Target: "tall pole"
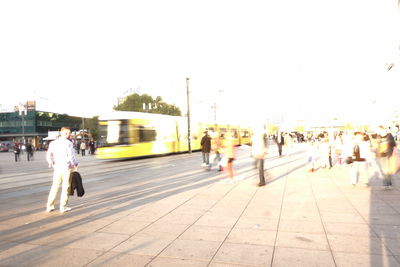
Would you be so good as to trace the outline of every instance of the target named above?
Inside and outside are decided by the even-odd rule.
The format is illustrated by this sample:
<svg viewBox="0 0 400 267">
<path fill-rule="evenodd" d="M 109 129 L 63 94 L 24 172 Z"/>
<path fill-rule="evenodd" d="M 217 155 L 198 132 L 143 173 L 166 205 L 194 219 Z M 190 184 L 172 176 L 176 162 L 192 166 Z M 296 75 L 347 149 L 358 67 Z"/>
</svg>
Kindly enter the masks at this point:
<svg viewBox="0 0 400 267">
<path fill-rule="evenodd" d="M 25 110 L 23 110 L 21 114 L 22 116 L 22 132 L 23 140 L 23 144 L 25 144 L 25 130 L 24 125 L 25 127 L 24 123 L 25 125 L 24 115 L 25 117 Z"/>
<path fill-rule="evenodd" d="M 188 132 L 188 152 L 191 153 L 192 153 L 191 146 L 191 137 L 190 120 L 190 108 L 189 91 L 189 78 L 186 78 L 187 100 L 187 114 Z"/>
</svg>

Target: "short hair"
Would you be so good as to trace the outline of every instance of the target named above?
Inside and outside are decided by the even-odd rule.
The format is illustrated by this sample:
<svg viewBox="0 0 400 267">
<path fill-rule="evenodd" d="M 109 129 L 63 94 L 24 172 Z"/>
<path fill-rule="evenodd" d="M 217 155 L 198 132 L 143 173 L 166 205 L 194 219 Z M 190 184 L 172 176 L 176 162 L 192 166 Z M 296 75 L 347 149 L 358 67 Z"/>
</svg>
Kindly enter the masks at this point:
<svg viewBox="0 0 400 267">
<path fill-rule="evenodd" d="M 71 131 L 69 127 L 62 127 L 60 131 L 62 132 L 67 130 L 70 131 Z"/>
</svg>

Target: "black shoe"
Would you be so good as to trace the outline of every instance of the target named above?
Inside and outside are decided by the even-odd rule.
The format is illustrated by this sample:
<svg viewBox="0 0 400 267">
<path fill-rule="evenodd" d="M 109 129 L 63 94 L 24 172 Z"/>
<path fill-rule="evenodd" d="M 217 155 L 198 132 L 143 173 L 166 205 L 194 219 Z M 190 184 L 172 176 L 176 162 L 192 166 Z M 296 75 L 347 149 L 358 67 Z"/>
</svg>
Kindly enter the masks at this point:
<svg viewBox="0 0 400 267">
<path fill-rule="evenodd" d="M 258 185 L 259 187 L 267 185 L 264 183 L 259 183 Z"/>
</svg>

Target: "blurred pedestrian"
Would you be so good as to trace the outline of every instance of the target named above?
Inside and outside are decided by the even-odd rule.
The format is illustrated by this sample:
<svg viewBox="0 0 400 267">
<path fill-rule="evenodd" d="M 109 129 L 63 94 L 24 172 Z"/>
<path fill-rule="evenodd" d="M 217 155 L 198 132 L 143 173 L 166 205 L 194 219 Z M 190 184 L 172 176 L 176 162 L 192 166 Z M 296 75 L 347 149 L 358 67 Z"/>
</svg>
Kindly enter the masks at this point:
<svg viewBox="0 0 400 267">
<path fill-rule="evenodd" d="M 80 145 L 81 153 L 82 156 L 85 156 L 86 146 L 86 145 L 85 141 L 82 141 Z"/>
<path fill-rule="evenodd" d="M 15 162 L 20 161 L 20 145 L 18 143 L 14 143 L 13 150 L 15 158 Z"/>
<path fill-rule="evenodd" d="M 68 139 L 72 133 L 68 127 L 62 127 L 60 133 L 60 137 L 56 140 L 50 143 L 50 145 L 46 155 L 46 158 L 50 168 L 53 167 L 54 170 L 53 175 L 53 180 L 51 189 L 49 193 L 46 209 L 47 212 L 50 212 L 54 210 L 54 204 L 60 184 L 62 184 L 62 190 L 60 200 L 60 212 L 65 212 L 71 210 L 71 208 L 67 207 L 68 199 L 68 193 L 70 185 L 70 174 L 72 170 L 77 170 L 78 163 L 75 156 L 75 153 L 72 142 Z"/>
<path fill-rule="evenodd" d="M 96 142 L 92 139 L 90 142 L 89 146 L 90 148 L 90 154 L 93 155 L 95 154 Z"/>
<path fill-rule="evenodd" d="M 279 131 L 278 131 L 275 137 L 275 141 L 278 147 L 278 150 L 279 156 L 282 156 L 282 148 L 284 144 L 284 138 L 281 132 Z"/>
<path fill-rule="evenodd" d="M 312 139 L 308 142 L 307 143 L 308 146 L 307 151 L 307 155 L 308 171 L 311 172 L 315 172 L 317 168 L 316 166 L 316 162 L 318 158 L 318 141 L 316 140 Z"/>
<path fill-rule="evenodd" d="M 221 155 L 222 145 L 222 141 L 223 135 L 219 136 L 220 135 L 216 132 L 215 132 L 211 140 L 211 152 L 213 153 L 213 157 L 212 164 L 210 162 L 209 169 L 211 169 L 212 165 L 216 163 L 218 166 L 218 171 L 222 171 L 221 159 L 222 159 Z"/>
<path fill-rule="evenodd" d="M 351 174 L 351 182 L 354 187 L 359 181 L 359 180 L 367 186 L 368 186 L 369 182 L 368 167 L 368 163 L 371 158 L 371 145 L 369 141 L 367 141 L 365 135 L 361 132 L 356 132 L 355 134 L 353 146 L 353 151 L 351 169 L 352 169 Z"/>
<path fill-rule="evenodd" d="M 235 159 L 234 144 L 234 140 L 231 133 L 229 131 L 228 134 L 226 136 L 224 147 L 224 154 L 227 160 L 227 167 L 229 175 L 233 182 L 233 179 L 234 175 L 233 174 L 233 162 Z"/>
<path fill-rule="evenodd" d="M 332 149 L 327 132 L 322 139 L 321 142 L 321 147 L 320 145 L 322 159 L 323 163 L 322 166 L 325 168 L 331 169 L 332 167 Z"/>
<path fill-rule="evenodd" d="M 211 139 L 209 135 L 208 136 L 208 131 L 205 131 L 200 144 L 201 144 L 202 156 L 203 161 L 202 166 L 208 166 L 210 165 L 209 158 L 211 150 Z"/>
<path fill-rule="evenodd" d="M 259 174 L 259 182 L 258 186 L 263 186 L 267 183 L 265 183 L 264 170 L 264 162 L 266 151 L 266 142 L 264 134 L 261 132 L 256 132 L 252 137 L 252 155 L 255 159 Z"/>
<path fill-rule="evenodd" d="M 386 130 L 383 126 L 379 126 L 378 128 L 377 145 L 377 149 L 376 156 L 378 159 L 379 167 L 384 176 L 383 183 L 384 189 L 391 189 L 392 185 L 392 176 L 390 163 L 390 159 L 392 156 L 394 148 L 397 145 L 391 133 Z"/>
<path fill-rule="evenodd" d="M 33 148 L 32 144 L 28 142 L 26 145 L 27 159 L 29 162 L 32 158 L 33 160 Z"/>
</svg>

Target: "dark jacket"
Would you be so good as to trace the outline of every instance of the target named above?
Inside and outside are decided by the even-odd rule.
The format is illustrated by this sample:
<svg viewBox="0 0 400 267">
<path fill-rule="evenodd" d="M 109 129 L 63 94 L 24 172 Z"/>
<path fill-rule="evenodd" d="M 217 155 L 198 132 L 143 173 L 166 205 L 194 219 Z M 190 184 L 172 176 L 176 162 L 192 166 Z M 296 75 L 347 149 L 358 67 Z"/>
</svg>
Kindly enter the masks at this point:
<svg viewBox="0 0 400 267">
<path fill-rule="evenodd" d="M 206 136 L 203 136 L 201 140 L 202 152 L 206 153 L 210 153 L 211 149 L 211 139 L 209 135 L 204 135 Z"/>
<path fill-rule="evenodd" d="M 85 193 L 82 182 L 82 179 L 79 173 L 75 171 L 71 173 L 70 178 L 71 185 L 69 191 L 69 195 L 74 195 L 74 191 L 76 188 L 77 192 L 77 196 L 79 197 L 82 197 Z"/>
</svg>

